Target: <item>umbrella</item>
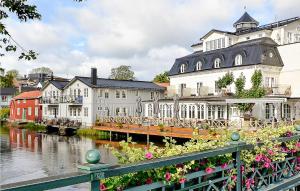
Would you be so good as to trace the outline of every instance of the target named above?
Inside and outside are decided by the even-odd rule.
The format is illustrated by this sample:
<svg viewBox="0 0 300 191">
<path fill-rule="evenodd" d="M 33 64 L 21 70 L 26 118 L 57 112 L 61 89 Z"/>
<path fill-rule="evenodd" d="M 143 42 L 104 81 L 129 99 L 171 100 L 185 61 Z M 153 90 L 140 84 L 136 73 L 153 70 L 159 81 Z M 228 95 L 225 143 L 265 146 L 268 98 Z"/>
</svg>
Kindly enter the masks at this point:
<svg viewBox="0 0 300 191">
<path fill-rule="evenodd" d="M 137 97 L 139 98 L 136 100 L 137 107 L 136 112 L 139 118 L 141 116 L 142 110 L 142 102 L 141 97 Z"/>
<path fill-rule="evenodd" d="M 174 101 L 174 109 L 173 107 L 174 118 L 179 119 L 179 96 L 176 94 L 173 99 Z"/>
</svg>

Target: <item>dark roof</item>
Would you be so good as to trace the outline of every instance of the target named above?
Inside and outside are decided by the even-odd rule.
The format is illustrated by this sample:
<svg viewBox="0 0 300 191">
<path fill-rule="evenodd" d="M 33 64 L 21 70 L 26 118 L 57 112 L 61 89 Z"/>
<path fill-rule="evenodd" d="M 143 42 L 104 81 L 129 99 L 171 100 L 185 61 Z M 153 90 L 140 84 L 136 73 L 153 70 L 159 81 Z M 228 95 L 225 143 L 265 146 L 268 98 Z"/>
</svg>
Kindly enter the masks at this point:
<svg viewBox="0 0 300 191">
<path fill-rule="evenodd" d="M 53 81 L 49 81 L 49 83 L 53 84 L 55 87 L 61 90 L 70 82 L 68 81 L 61 81 L 51 80 Z"/>
<path fill-rule="evenodd" d="M 17 91 L 17 89 L 15 88 L 0 88 L 0 95 L 15 95 Z"/>
<path fill-rule="evenodd" d="M 92 85 L 91 82 L 91 78 L 89 77 L 83 77 L 75 76 L 75 77 L 70 83 L 70 84 L 77 79 L 79 80 L 90 87 L 97 88 L 113 88 L 132 89 L 141 89 L 161 91 L 165 90 L 166 89 L 152 82 L 144 81 L 123 80 L 106 79 L 102 78 L 97 78 L 97 83 L 96 85 Z"/>
<path fill-rule="evenodd" d="M 240 23 L 256 23 L 258 25 L 259 23 L 254 19 L 246 12 L 234 23 L 234 27 L 235 26 Z"/>
<path fill-rule="evenodd" d="M 281 58 L 277 49 L 277 44 L 271 39 L 266 37 L 262 37 L 264 38 L 255 39 L 238 43 L 226 48 L 209 51 L 203 52 L 202 51 L 196 52 L 181 58 L 176 59 L 174 64 L 170 70 L 168 75 L 175 75 L 180 74 L 180 67 L 182 64 L 186 64 L 186 69 L 184 73 L 196 72 L 196 64 L 198 61 L 202 61 L 202 66 L 201 71 L 206 70 L 211 70 L 216 68 L 213 68 L 213 63 L 216 58 L 220 58 L 221 60 L 220 68 L 228 68 L 245 66 L 250 65 L 264 64 L 265 65 L 279 66 L 279 67 L 283 66 Z M 235 66 L 234 61 L 236 54 L 241 54 L 243 58 L 243 62 L 241 66 Z M 268 56 L 269 52 L 272 52 L 274 56 L 271 58 Z"/>
</svg>

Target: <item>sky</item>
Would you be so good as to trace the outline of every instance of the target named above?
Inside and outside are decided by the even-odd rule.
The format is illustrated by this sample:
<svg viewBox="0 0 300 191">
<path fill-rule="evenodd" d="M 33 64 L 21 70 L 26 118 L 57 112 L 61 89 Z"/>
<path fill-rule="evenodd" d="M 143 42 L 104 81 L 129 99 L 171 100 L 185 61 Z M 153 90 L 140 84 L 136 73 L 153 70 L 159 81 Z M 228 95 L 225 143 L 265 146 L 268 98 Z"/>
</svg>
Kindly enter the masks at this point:
<svg viewBox="0 0 300 191">
<path fill-rule="evenodd" d="M 39 53 L 37 60 L 31 61 L 18 60 L 18 53 L 9 54 L 0 58 L 1 66 L 7 70 L 16 69 L 22 74 L 27 74 L 31 69 L 44 66 L 53 69 L 54 75 L 70 78 L 74 76 L 89 76 L 91 67 L 97 67 L 99 77 L 108 77 L 112 68 L 122 65 L 130 65 L 138 80 L 152 80 L 155 75 L 164 71 L 168 71 L 174 63 L 175 59 L 192 53 L 191 44 L 198 42 L 200 38 L 212 29 L 234 31 L 233 24 L 246 11 L 261 24 L 264 24 L 300 15 L 300 0 L 150 0 L 86 0 L 82 2 L 76 2 L 72 0 L 30 0 L 29 2 L 36 5 L 42 16 L 41 20 L 20 23 L 14 16 L 4 21 L 7 28 L 16 41 L 26 49 L 32 49 Z"/>
</svg>

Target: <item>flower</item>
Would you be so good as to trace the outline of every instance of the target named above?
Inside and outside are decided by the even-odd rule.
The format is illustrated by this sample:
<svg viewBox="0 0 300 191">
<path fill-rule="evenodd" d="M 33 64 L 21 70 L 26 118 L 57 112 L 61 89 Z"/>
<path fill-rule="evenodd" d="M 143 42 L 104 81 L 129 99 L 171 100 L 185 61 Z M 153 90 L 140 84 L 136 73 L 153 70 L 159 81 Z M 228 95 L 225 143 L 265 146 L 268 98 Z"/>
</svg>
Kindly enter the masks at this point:
<svg viewBox="0 0 300 191">
<path fill-rule="evenodd" d="M 100 191 L 105 191 L 107 189 L 105 185 L 102 183 L 100 183 Z"/>
<path fill-rule="evenodd" d="M 300 148 L 300 142 L 297 142 L 296 145 L 296 147 Z"/>
<path fill-rule="evenodd" d="M 237 179 L 237 177 L 238 176 L 235 175 L 231 176 L 232 181 L 234 181 L 234 183 Z"/>
<path fill-rule="evenodd" d="M 148 160 L 153 158 L 153 154 L 151 152 L 147 152 L 145 155 L 145 158 L 148 159 Z"/>
<path fill-rule="evenodd" d="M 260 154 L 256 156 L 255 159 L 256 162 L 260 162 L 261 161 L 263 157 L 262 154 Z"/>
<path fill-rule="evenodd" d="M 265 168 L 270 168 L 271 165 L 269 164 L 271 163 L 265 162 L 264 165 Z"/>
<path fill-rule="evenodd" d="M 171 179 L 171 173 L 167 172 L 166 171 L 165 177 L 166 181 L 170 181 Z"/>
<path fill-rule="evenodd" d="M 246 188 L 249 189 L 250 189 L 251 185 L 255 184 L 254 183 L 254 180 L 251 178 L 250 178 L 246 180 Z"/>
<path fill-rule="evenodd" d="M 150 177 L 146 179 L 146 184 L 150 184 L 153 183 L 152 179 Z"/>
<path fill-rule="evenodd" d="M 194 170 L 195 171 L 199 171 L 199 167 L 195 167 Z"/>
<path fill-rule="evenodd" d="M 213 168 L 209 167 L 208 166 L 205 170 L 205 172 L 209 174 L 213 172 L 215 170 Z"/>
<path fill-rule="evenodd" d="M 184 178 L 180 178 L 179 181 L 180 184 L 182 184 L 187 180 Z"/>
<path fill-rule="evenodd" d="M 222 169 L 224 169 L 228 167 L 228 164 L 227 163 L 223 163 L 221 166 Z"/>
<path fill-rule="evenodd" d="M 274 153 L 272 150 L 268 150 L 268 154 L 271 155 L 275 154 Z"/>
</svg>

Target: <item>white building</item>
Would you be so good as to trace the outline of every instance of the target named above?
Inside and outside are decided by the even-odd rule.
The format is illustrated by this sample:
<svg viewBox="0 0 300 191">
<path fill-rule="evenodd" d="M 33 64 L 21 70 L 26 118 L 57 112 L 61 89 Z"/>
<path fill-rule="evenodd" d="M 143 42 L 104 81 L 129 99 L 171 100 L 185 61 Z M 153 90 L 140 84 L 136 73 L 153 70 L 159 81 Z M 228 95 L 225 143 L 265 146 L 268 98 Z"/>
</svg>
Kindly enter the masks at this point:
<svg viewBox="0 0 300 191">
<path fill-rule="evenodd" d="M 67 119 L 80 122 L 85 126 L 89 126 L 93 125 L 98 117 L 105 116 L 136 116 L 137 103 L 137 99 L 146 100 L 153 99 L 155 95 L 162 97 L 165 88 L 157 85 L 151 82 L 126 80 L 118 80 L 97 78 L 97 70 L 92 67 L 91 77 L 83 77 L 75 76 L 70 82 L 50 81 L 42 88 L 43 96 L 43 119 Z"/>
<path fill-rule="evenodd" d="M 255 70 L 261 70 L 263 77 L 263 86 L 268 90 L 266 96 L 260 103 L 256 103 L 252 113 L 255 118 L 262 120 L 269 120 L 274 117 L 279 120 L 282 119 L 300 119 L 300 108 L 296 105 L 300 99 L 300 86 L 297 80 L 300 80 L 300 18 L 297 17 L 265 25 L 259 26 L 257 21 L 252 18 L 248 13 L 245 13 L 238 21 L 234 23 L 235 32 L 222 31 L 213 29 L 203 36 L 198 43 L 192 45 L 194 52 L 189 55 L 176 59 L 174 64 L 169 72 L 170 82 L 170 86 L 168 89 L 168 98 L 159 100 L 160 111 L 159 116 L 163 118 L 170 118 L 174 117 L 173 106 L 174 108 L 173 98 L 176 94 L 180 96 L 179 105 L 180 110 L 179 115 L 181 119 L 197 119 L 201 120 L 212 119 L 223 119 L 234 120 L 240 118 L 240 114 L 235 104 L 227 104 L 229 98 L 234 98 L 235 88 L 234 83 L 222 91 L 217 88 L 216 81 L 227 73 L 231 71 L 235 79 L 243 73 L 246 79 L 245 89 L 251 88 L 251 77 Z M 153 116 L 153 103 L 149 101 L 144 104 L 146 109 L 145 114 L 148 118 Z"/>
</svg>

